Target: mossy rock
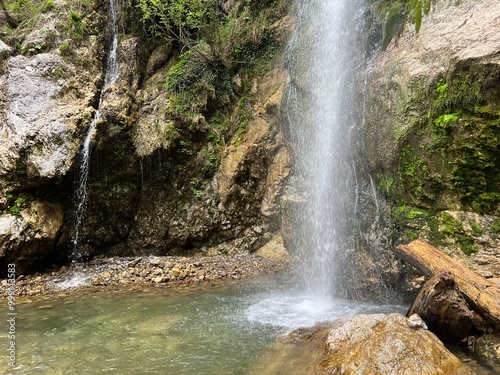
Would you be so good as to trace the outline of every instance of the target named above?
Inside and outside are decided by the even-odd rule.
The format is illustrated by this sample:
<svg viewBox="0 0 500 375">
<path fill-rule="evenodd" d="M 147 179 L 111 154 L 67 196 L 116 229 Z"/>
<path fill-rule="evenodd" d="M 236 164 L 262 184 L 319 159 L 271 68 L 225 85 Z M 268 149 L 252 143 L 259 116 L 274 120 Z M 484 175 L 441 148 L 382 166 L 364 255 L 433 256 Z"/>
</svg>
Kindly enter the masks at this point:
<svg viewBox="0 0 500 375">
<path fill-rule="evenodd" d="M 460 67 L 450 74 L 439 79 L 425 97 L 429 110 L 426 117 L 419 122 L 404 139 L 398 171 L 398 195 L 416 206 L 444 208 L 454 206 L 483 213 L 493 213 L 498 210 L 500 201 L 500 68 L 496 65 L 471 65 Z"/>
</svg>

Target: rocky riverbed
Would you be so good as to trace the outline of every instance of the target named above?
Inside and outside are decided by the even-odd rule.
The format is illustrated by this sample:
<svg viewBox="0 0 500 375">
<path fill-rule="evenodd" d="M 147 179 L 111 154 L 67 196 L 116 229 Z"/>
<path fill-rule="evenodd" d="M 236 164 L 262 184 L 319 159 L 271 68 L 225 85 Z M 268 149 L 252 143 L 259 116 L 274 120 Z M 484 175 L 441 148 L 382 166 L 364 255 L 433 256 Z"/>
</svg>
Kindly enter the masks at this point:
<svg viewBox="0 0 500 375">
<path fill-rule="evenodd" d="M 189 257 L 155 256 L 96 259 L 86 263 L 76 263 L 69 266 L 65 266 L 43 273 L 39 273 L 32 275 L 17 275 L 16 284 L 16 295 L 27 296 L 58 293 L 69 288 L 83 289 L 85 288 L 113 286 L 152 285 L 181 284 L 192 284 L 210 281 L 229 280 L 235 280 L 275 272 L 284 268 L 288 262 L 281 260 L 271 260 L 248 254 L 232 256 L 223 255 L 206 257 L 201 256 Z M 2 286 L 1 296 L 6 297 L 8 281 L 5 279 L 0 282 Z"/>
</svg>

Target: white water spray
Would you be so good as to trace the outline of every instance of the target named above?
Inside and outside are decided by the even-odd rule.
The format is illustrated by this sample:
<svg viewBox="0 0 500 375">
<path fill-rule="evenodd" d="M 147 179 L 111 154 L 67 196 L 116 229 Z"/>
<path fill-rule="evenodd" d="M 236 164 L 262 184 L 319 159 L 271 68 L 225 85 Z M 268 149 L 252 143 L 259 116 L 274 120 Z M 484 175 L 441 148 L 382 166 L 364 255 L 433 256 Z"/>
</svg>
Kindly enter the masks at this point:
<svg viewBox="0 0 500 375">
<path fill-rule="evenodd" d="M 299 25 L 308 36 L 297 41 L 294 53 L 298 54 L 296 64 L 298 71 L 291 71 L 292 79 L 300 82 L 299 90 L 291 91 L 288 110 L 292 112 L 290 125 L 297 162 L 297 172 L 303 179 L 303 187 L 306 196 L 305 203 L 295 211 L 295 221 L 298 227 L 295 249 L 301 260 L 298 271 L 307 296 L 317 300 L 319 304 L 324 304 L 339 292 L 336 288 L 336 281 L 342 277 L 342 255 L 351 248 L 352 231 L 354 227 L 356 184 L 353 167 L 353 129 L 356 123 L 355 78 L 363 60 L 362 51 L 359 47 L 359 35 L 362 29 L 364 0 L 303 0 L 299 6 Z M 296 77 L 306 65 L 301 59 L 308 59 L 306 81 L 300 83 L 301 77 Z"/>
<path fill-rule="evenodd" d="M 355 248 L 355 235 L 359 235 L 359 224 L 356 217 L 360 194 L 359 178 L 354 153 L 356 118 L 358 111 L 355 90 L 357 75 L 364 62 L 362 35 L 365 0 L 299 0 L 297 5 L 296 32 L 290 44 L 287 62 L 290 80 L 287 87 L 285 119 L 287 123 L 295 158 L 294 186 L 304 199 L 291 198 L 290 205 L 293 225 L 292 252 L 297 260 L 295 269 L 298 282 L 294 285 L 285 285 L 266 295 L 246 311 L 249 320 L 292 328 L 312 325 L 318 321 L 331 320 L 347 315 L 376 310 L 375 306 L 365 305 L 339 298 L 345 296 L 342 289 L 346 260 L 345 254 Z M 388 307 L 379 307 L 381 312 Z"/>
<path fill-rule="evenodd" d="M 83 256 L 80 251 L 81 245 L 81 229 L 85 215 L 87 203 L 87 185 L 89 176 L 91 149 L 91 145 L 95 135 L 97 121 L 101 118 L 100 109 L 103 99 L 103 94 L 107 87 L 115 83 L 119 75 L 119 69 L 117 56 L 118 40 L 118 26 L 116 8 L 114 0 L 110 0 L 109 5 L 109 12 L 110 24 L 112 31 L 112 37 L 105 68 L 105 75 L 104 84 L 99 97 L 98 107 L 90 124 L 82 146 L 80 155 L 81 159 L 79 170 L 78 182 L 76 192 L 76 203 L 74 216 L 75 218 L 75 230 L 72 242 L 73 246 L 71 257 L 74 261 L 79 259 Z"/>
</svg>

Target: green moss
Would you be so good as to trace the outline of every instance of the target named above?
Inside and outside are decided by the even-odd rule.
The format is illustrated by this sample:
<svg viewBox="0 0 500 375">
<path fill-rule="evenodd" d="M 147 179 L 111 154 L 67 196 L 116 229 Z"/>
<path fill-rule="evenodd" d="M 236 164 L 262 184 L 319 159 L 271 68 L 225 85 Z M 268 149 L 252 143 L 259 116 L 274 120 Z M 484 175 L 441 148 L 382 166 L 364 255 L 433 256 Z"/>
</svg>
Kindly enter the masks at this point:
<svg viewBox="0 0 500 375">
<path fill-rule="evenodd" d="M 500 217 L 499 219 L 495 219 L 490 225 L 488 228 L 488 231 L 491 233 L 496 234 L 500 234 Z"/>
<path fill-rule="evenodd" d="M 407 213 L 406 217 L 411 220 L 416 218 L 425 216 L 426 214 L 427 213 L 421 210 L 416 209 L 412 209 Z"/>
<path fill-rule="evenodd" d="M 220 108 L 229 104 L 233 95 L 233 91 L 229 75 L 223 65 L 209 60 L 204 57 L 203 53 L 207 48 L 206 44 L 202 43 L 198 45 L 198 52 L 188 51 L 181 55 L 178 62 L 169 71 L 166 78 L 166 87 L 169 93 L 169 101 L 172 112 L 177 115 L 180 119 L 190 121 L 196 120 L 199 115 L 207 113 L 216 108 Z"/>
<path fill-rule="evenodd" d="M 409 201 L 416 204 L 421 203 L 428 203 L 435 200 L 433 185 L 435 182 L 430 175 L 428 164 L 410 145 L 403 146 L 400 164 L 398 171 L 399 183 L 399 194 L 409 199 Z"/>
<path fill-rule="evenodd" d="M 444 129 L 448 129 L 453 127 L 457 124 L 459 119 L 460 119 L 461 112 L 459 111 L 460 112 L 442 114 L 433 121 L 432 125 L 433 131 L 437 132 L 438 131 Z"/>
<path fill-rule="evenodd" d="M 467 235 L 460 235 L 457 237 L 457 241 L 460 246 L 461 250 L 467 255 L 472 255 L 472 254 L 477 252 L 477 250 L 474 245 L 474 240 L 471 236 Z"/>
<path fill-rule="evenodd" d="M 477 251 L 474 245 L 474 238 L 465 231 L 462 223 L 446 212 L 442 212 L 429 217 L 427 222 L 429 229 L 429 240 L 431 244 L 437 247 L 445 246 L 450 241 L 455 241 L 460 247 L 464 254 L 469 255 Z"/>
<path fill-rule="evenodd" d="M 483 234 L 484 233 L 483 229 L 477 222 L 473 221 L 472 221 L 469 223 L 473 231 L 474 235 L 479 236 Z"/>
<path fill-rule="evenodd" d="M 472 64 L 461 67 L 436 81 L 435 85 L 420 101 L 429 103 L 427 117 L 412 127 L 410 132 L 406 135 L 398 171 L 399 177 L 398 194 L 409 202 L 418 205 L 438 202 L 442 194 L 446 194 L 448 200 L 452 198 L 465 209 L 470 209 L 482 213 L 493 212 L 498 208 L 500 201 L 500 92 L 499 84 L 500 74 L 498 67 Z"/>
<path fill-rule="evenodd" d="M 378 191 L 380 192 L 386 196 L 386 197 L 390 197 L 394 194 L 395 190 L 395 180 L 393 176 L 386 174 L 378 174 L 377 177 L 378 185 L 377 183 Z"/>
</svg>

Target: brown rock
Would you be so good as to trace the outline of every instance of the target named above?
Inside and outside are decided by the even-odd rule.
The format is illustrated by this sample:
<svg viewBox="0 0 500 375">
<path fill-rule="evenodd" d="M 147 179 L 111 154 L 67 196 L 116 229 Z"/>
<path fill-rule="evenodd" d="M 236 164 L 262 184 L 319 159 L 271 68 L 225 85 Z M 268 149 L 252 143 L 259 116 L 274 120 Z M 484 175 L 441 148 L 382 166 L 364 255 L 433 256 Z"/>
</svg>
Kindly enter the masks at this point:
<svg viewBox="0 0 500 375">
<path fill-rule="evenodd" d="M 474 372 L 464 365 L 460 360 L 447 350 L 434 334 L 426 330 L 420 329 L 415 330 L 410 328 L 408 319 L 399 314 L 375 314 L 373 315 L 361 315 L 339 321 L 330 332 L 327 339 L 328 358 L 322 364 L 330 373 L 383 375 L 390 374 L 406 374 L 410 368 L 413 374 L 429 375 L 434 374 L 473 374 Z"/>
<path fill-rule="evenodd" d="M 345 318 L 333 323 L 329 326 L 318 326 L 307 329 L 303 328 L 295 331 L 275 344 L 272 350 L 260 360 L 250 374 L 278 375 L 290 373 L 308 375 L 332 374 L 355 375 L 403 375 L 407 374 L 432 375 L 471 375 L 476 374 L 450 352 L 445 347 L 434 334 L 424 329 L 411 329 L 407 318 L 399 314 L 372 314 Z"/>
</svg>

